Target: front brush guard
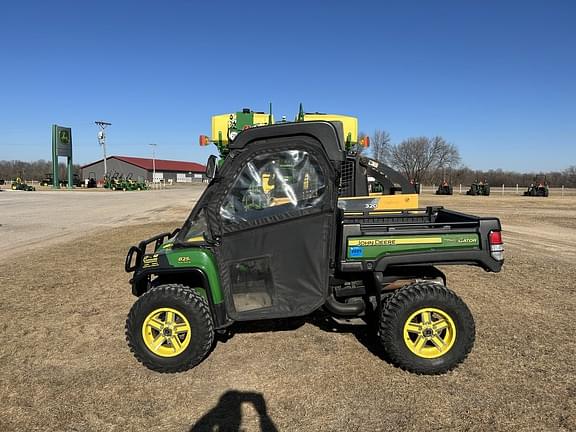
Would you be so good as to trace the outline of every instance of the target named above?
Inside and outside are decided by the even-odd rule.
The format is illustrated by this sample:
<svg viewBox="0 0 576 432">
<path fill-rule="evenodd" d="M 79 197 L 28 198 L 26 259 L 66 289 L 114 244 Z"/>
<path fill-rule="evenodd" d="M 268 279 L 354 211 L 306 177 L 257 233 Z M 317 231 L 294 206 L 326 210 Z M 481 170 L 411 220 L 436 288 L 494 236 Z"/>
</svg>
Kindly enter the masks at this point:
<svg viewBox="0 0 576 432">
<path fill-rule="evenodd" d="M 167 232 L 157 235 L 146 240 L 142 241 L 136 246 L 132 246 L 129 250 L 126 257 L 125 262 L 125 271 L 129 273 L 134 271 L 141 266 L 143 257 L 146 253 L 147 246 L 154 242 L 154 251 L 156 251 L 160 245 L 162 245 L 167 238 L 171 238 L 177 234 L 180 230 L 180 228 L 176 228 L 172 233 Z M 136 257 L 135 260 L 133 259 L 135 254 Z"/>
</svg>

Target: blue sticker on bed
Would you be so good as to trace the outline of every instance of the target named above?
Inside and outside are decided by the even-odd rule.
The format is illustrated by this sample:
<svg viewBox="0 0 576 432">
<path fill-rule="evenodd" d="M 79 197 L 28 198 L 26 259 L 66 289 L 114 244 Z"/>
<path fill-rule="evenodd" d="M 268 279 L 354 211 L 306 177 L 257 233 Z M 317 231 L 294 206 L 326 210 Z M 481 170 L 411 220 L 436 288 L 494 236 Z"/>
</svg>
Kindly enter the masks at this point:
<svg viewBox="0 0 576 432">
<path fill-rule="evenodd" d="M 355 258 L 362 257 L 363 255 L 363 247 L 353 246 L 355 247 L 350 247 L 349 251 L 349 255 L 351 258 Z"/>
</svg>

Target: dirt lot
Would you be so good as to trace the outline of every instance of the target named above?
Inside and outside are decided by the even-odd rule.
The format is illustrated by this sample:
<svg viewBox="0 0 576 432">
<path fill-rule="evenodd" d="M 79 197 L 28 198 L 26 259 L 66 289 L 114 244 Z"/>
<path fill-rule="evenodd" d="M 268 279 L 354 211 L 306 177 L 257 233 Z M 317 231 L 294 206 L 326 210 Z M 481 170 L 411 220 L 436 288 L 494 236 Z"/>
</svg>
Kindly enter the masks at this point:
<svg viewBox="0 0 576 432">
<path fill-rule="evenodd" d="M 476 317 L 478 342 L 468 360 L 453 373 L 436 377 L 417 376 L 395 368 L 380 358 L 378 348 L 361 326 L 340 327 L 334 332 L 319 315 L 303 320 L 235 327 L 237 334 L 225 343 L 218 343 L 208 358 L 194 370 L 178 375 L 159 375 L 140 366 L 128 351 L 123 334 L 125 316 L 133 301 L 122 265 L 128 246 L 160 231 L 174 228 L 184 218 L 190 197 L 172 195 L 174 206 L 150 211 L 143 220 L 132 219 L 130 227 L 91 227 L 89 233 L 76 233 L 73 241 L 48 245 L 40 242 L 3 256 L 0 298 L 3 321 L 0 327 L 1 394 L 0 429 L 66 431 L 123 430 L 175 431 L 220 430 L 278 430 L 282 431 L 473 430 L 537 430 L 560 431 L 576 430 L 576 343 L 570 326 L 575 313 L 576 197 L 555 198 L 424 196 L 423 204 L 442 204 L 453 209 L 501 217 L 505 229 L 506 261 L 503 273 L 489 274 L 474 268 L 446 268 L 450 285 L 465 299 Z M 123 222 L 120 209 L 113 216 Z M 0 218 L 7 216 L 3 205 Z"/>
<path fill-rule="evenodd" d="M 203 184 L 195 184 L 183 187 L 164 190 L 135 191 L 131 192 L 110 191 L 102 189 L 89 189 L 52 191 L 45 187 L 44 191 L 28 192 L 5 190 L 0 194 L 0 233 L 5 244 L 11 247 L 0 249 L 0 259 L 38 247 L 83 237 L 88 234 L 108 228 L 131 224 L 141 224 L 157 220 L 161 214 L 162 221 L 181 218 L 190 208 L 204 188 Z"/>
</svg>

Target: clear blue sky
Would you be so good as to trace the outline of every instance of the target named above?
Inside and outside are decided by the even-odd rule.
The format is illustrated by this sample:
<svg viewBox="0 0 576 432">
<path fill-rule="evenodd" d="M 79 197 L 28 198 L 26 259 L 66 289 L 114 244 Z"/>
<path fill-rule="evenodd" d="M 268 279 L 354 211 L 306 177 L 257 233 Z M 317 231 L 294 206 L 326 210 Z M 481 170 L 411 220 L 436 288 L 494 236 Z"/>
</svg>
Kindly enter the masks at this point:
<svg viewBox="0 0 576 432">
<path fill-rule="evenodd" d="M 94 120 L 102 119 L 114 123 L 108 130 L 108 154 L 151 157 L 149 143 L 157 143 L 157 158 L 204 161 L 211 151 L 198 147 L 198 134 L 210 132 L 210 116 L 247 107 L 263 111 L 272 100 L 277 119 L 284 114 L 292 119 L 302 101 L 306 110 L 358 115 L 361 130 L 371 133 L 376 127 L 389 131 L 395 143 L 409 136 L 441 135 L 458 146 L 465 164 L 476 169 L 555 170 L 576 163 L 576 3 L 572 1 L 465 1 L 355 2 L 161 1 L 16 1 L 4 3 L 0 13 L 0 159 L 50 159 L 51 123 L 73 127 L 75 162 L 85 163 L 101 157 Z"/>
</svg>

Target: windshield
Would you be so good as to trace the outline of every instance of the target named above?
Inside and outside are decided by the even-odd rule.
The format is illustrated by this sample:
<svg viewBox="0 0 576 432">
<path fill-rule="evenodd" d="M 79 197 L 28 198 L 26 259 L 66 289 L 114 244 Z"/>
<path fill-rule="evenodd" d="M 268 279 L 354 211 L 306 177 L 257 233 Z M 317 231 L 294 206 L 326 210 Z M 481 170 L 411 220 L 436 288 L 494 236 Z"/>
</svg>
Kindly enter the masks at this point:
<svg viewBox="0 0 576 432">
<path fill-rule="evenodd" d="M 194 219 L 188 222 L 187 232 L 184 233 L 183 240 L 185 242 L 190 242 L 203 241 L 204 237 L 204 232 L 208 231 L 207 230 L 207 225 L 204 213 L 204 210 L 201 210 Z"/>
</svg>

